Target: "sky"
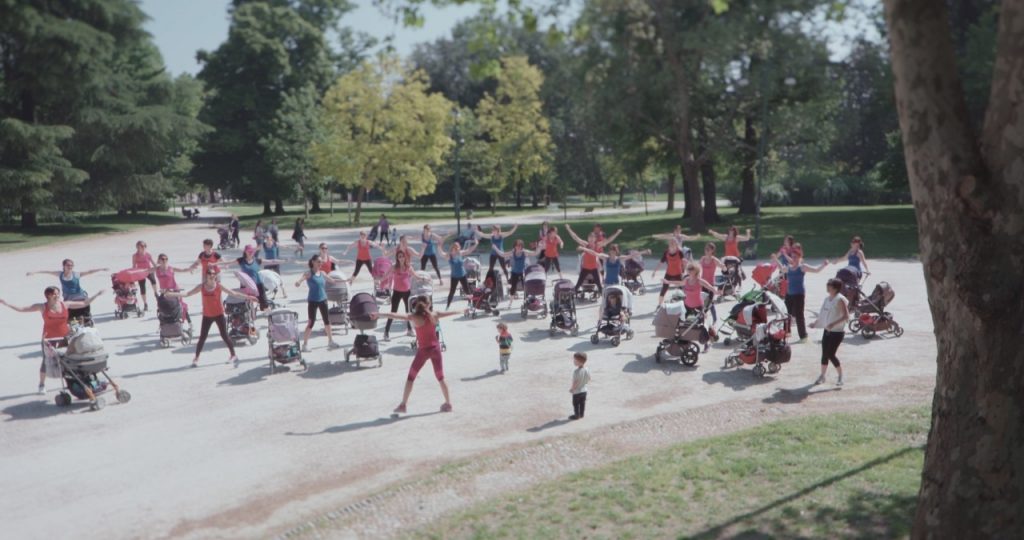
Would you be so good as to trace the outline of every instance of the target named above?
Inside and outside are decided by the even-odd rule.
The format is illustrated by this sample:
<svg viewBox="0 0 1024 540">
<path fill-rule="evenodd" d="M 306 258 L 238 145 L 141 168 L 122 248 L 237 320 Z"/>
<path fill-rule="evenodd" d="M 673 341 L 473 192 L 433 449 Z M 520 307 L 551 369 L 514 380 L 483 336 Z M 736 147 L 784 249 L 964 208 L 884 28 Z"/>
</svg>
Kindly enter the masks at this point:
<svg viewBox="0 0 1024 540">
<path fill-rule="evenodd" d="M 145 27 L 152 35 L 163 56 L 169 72 L 175 75 L 182 73 L 196 74 L 200 67 L 195 58 L 197 49 L 214 50 L 226 39 L 228 30 L 227 0 L 140 0 L 140 5 L 150 18 Z M 457 22 L 476 13 L 479 8 L 473 5 L 438 8 L 427 5 L 421 9 L 427 23 L 422 28 L 407 28 L 390 20 L 372 5 L 372 0 L 353 0 L 359 7 L 341 20 L 343 24 L 367 33 L 381 40 L 389 36 L 393 37 L 393 45 L 399 54 L 405 56 L 412 52 L 416 44 L 435 40 L 448 35 Z M 863 34 L 874 40 L 880 38 L 865 18 L 852 11 L 850 16 L 841 23 L 828 23 L 826 33 L 829 38 L 833 61 L 846 57 L 850 37 Z M 858 5 L 876 6 L 881 0 L 859 0 Z"/>
</svg>

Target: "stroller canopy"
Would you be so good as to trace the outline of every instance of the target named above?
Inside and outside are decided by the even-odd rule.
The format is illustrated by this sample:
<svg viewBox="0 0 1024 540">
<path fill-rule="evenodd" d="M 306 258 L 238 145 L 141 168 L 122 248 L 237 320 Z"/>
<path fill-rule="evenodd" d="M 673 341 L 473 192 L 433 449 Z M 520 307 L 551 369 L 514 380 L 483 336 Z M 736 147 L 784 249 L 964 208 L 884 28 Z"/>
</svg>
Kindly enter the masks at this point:
<svg viewBox="0 0 1024 540">
<path fill-rule="evenodd" d="M 618 296 L 620 305 L 622 310 L 632 311 L 632 294 L 625 287 L 617 285 L 612 285 L 604 288 L 602 295 L 601 308 L 602 315 L 607 308 L 609 298 Z"/>
</svg>

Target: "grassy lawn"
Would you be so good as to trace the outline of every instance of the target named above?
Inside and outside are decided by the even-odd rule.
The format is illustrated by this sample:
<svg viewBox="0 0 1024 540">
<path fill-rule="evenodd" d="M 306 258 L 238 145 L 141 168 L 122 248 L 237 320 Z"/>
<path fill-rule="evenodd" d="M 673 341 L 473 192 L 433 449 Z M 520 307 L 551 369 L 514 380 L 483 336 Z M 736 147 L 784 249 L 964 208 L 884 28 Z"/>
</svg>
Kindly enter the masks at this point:
<svg viewBox="0 0 1024 540">
<path fill-rule="evenodd" d="M 865 253 L 868 258 L 913 258 L 919 253 L 916 222 L 913 206 L 840 207 L 789 207 L 765 208 L 762 217 L 762 241 L 758 256 L 765 257 L 780 246 L 785 235 L 791 234 L 802 244 L 809 258 L 837 257 L 844 254 L 853 235 L 860 235 L 865 241 Z M 649 215 L 635 214 L 612 217 L 569 219 L 574 229 L 581 236 L 589 232 L 594 222 L 600 222 L 607 235 L 622 227 L 623 233 L 616 241 L 624 246 L 651 249 L 656 253 L 663 251 L 667 245 L 665 240 L 655 239 L 651 235 L 671 232 L 672 228 L 681 222 L 681 212 L 658 211 Z M 717 232 L 725 233 L 729 225 L 736 225 L 742 234 L 749 227 L 753 233 L 754 221 L 753 216 L 738 216 L 730 209 L 723 212 L 724 222 L 710 226 Z M 528 225 L 519 228 L 515 236 L 531 240 L 537 238 L 538 225 Z M 703 240 L 712 241 L 712 237 L 706 235 L 702 241 L 688 243 L 695 253 L 702 253 Z M 480 215 L 475 221 L 482 225 L 495 221 L 488 216 Z M 723 256 L 723 246 L 718 242 L 717 256 Z M 571 241 L 567 234 L 562 234 L 563 240 Z M 561 226 L 562 221 L 553 221 L 554 225 Z"/>
<path fill-rule="evenodd" d="M 920 477 L 930 412 L 924 407 L 864 414 L 848 414 L 783 421 L 731 435 L 684 444 L 601 468 L 573 474 L 522 492 L 514 492 L 443 519 L 416 533 L 416 538 L 814 538 L 893 538 L 909 536 Z"/>
<path fill-rule="evenodd" d="M 180 214 L 165 212 L 157 213 L 120 216 L 108 214 L 81 216 L 79 223 L 50 223 L 40 224 L 36 229 L 24 230 L 17 226 L 0 226 L 0 253 L 41 246 L 85 235 L 122 232 L 143 227 L 183 222 Z"/>
</svg>

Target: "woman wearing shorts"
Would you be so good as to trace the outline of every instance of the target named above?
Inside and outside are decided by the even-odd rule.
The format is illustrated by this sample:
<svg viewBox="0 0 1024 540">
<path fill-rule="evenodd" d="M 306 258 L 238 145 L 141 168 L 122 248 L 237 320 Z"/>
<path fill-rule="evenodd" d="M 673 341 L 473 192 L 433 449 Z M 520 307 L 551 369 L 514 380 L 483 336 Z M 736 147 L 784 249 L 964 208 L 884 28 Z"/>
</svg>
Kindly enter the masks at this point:
<svg viewBox="0 0 1024 540">
<path fill-rule="evenodd" d="M 677 282 L 682 280 L 685 257 L 677 241 L 673 238 L 668 241 L 668 248 L 664 253 L 657 267 L 653 270 L 651 275 L 653 279 L 660 268 L 664 263 L 666 266 L 666 271 L 663 280 L 663 284 L 660 291 L 657 305 L 661 306 L 664 300 L 665 295 L 670 286 L 669 282 Z"/>
<path fill-rule="evenodd" d="M 237 369 L 239 361 L 235 353 L 232 341 L 228 336 L 222 298 L 222 294 L 251 301 L 258 301 L 254 297 L 222 287 L 219 281 L 219 270 L 214 266 L 210 266 L 205 270 L 203 283 L 197 286 L 187 293 L 175 292 L 167 292 L 164 296 L 172 298 L 184 298 L 201 292 L 203 313 L 200 329 L 200 334 L 194 358 L 191 364 L 193 368 L 198 367 L 199 358 L 212 325 L 216 324 L 221 337 L 229 352 L 229 362 Z"/>
<path fill-rule="evenodd" d="M 297 257 L 301 257 L 303 255 L 304 247 L 304 242 L 307 237 L 304 232 L 304 218 L 301 217 L 296 219 L 293 231 L 292 238 L 299 247 L 295 251 Z"/>
<path fill-rule="evenodd" d="M 415 331 L 417 343 L 417 352 L 408 373 L 401 403 L 394 410 L 395 414 L 404 414 L 417 374 L 429 358 L 431 362 L 435 375 L 440 385 L 444 400 L 440 408 L 441 412 L 452 412 L 452 406 L 450 400 L 449 390 L 444 377 L 442 352 L 438 342 L 437 327 L 439 319 L 463 313 L 458 311 L 432 312 L 432 299 L 428 296 L 421 296 L 416 304 L 415 312 L 410 314 L 389 313 L 380 315 L 392 319 L 404 320 L 410 322 Z"/>
<path fill-rule="evenodd" d="M 353 273 L 348 282 L 352 283 L 361 270 L 363 266 L 367 267 L 372 277 L 373 269 L 373 264 L 371 254 L 371 248 L 376 248 L 384 252 L 384 248 L 381 247 L 379 243 L 369 240 L 365 231 L 360 231 L 358 239 L 347 247 L 343 253 L 344 257 L 353 246 L 357 249 L 355 268 Z"/>
<path fill-rule="evenodd" d="M 16 311 L 24 313 L 38 312 L 42 314 L 44 324 L 42 338 L 44 340 L 60 340 L 59 346 L 67 346 L 67 338 L 70 333 L 69 316 L 69 309 L 81 309 L 90 305 L 94 299 L 103 294 L 102 290 L 98 293 L 82 301 L 63 301 L 59 290 L 53 286 L 44 288 L 45 302 L 23 307 L 13 306 L 0 298 L 0 303 Z M 38 390 L 38 394 L 45 394 L 46 363 L 45 355 L 40 366 Z"/>
<path fill-rule="evenodd" d="M 156 265 L 151 255 L 146 251 L 147 245 L 142 241 L 136 242 L 136 252 L 132 257 L 132 268 L 150 270 Z M 153 286 L 153 296 L 155 300 L 157 295 L 155 277 L 150 273 L 145 278 L 138 281 L 139 286 L 142 298 L 144 302 L 143 310 L 148 311 L 147 289 L 146 284 L 147 278 Z"/>
<path fill-rule="evenodd" d="M 431 263 L 439 280 L 439 285 L 443 285 L 443 281 L 439 269 L 436 254 L 436 247 L 443 244 L 444 240 L 451 235 L 441 236 L 433 232 L 430 225 L 428 224 L 423 227 L 421 235 L 421 242 L 423 246 L 422 255 L 420 259 L 421 271 L 425 270 L 428 261 Z"/>
<path fill-rule="evenodd" d="M 333 278 L 323 271 L 323 264 L 318 255 L 314 255 L 308 262 L 309 270 L 303 274 L 302 278 L 294 284 L 299 288 L 304 281 L 309 289 L 307 297 L 307 309 L 308 321 L 303 338 L 302 352 L 309 352 L 308 341 L 315 323 L 317 312 L 319 312 L 323 320 L 329 348 L 333 349 L 339 346 L 334 342 L 328 315 L 328 306 L 326 290 L 326 283 L 339 283 L 340 281 Z"/>
</svg>

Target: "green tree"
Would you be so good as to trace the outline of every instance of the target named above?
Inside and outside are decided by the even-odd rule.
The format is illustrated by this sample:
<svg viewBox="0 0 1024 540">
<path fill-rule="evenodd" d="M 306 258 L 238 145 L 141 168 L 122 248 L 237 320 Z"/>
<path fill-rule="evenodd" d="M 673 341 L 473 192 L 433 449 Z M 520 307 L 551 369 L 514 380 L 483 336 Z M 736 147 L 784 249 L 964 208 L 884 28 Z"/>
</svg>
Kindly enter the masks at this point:
<svg viewBox="0 0 1024 540">
<path fill-rule="evenodd" d="M 342 76 L 325 94 L 319 115 L 322 138 L 313 145 L 314 163 L 319 173 L 357 191 L 356 222 L 360 219 L 362 202 L 368 190 L 377 189 L 393 200 L 419 197 L 433 192 L 438 181 L 434 172 L 453 143 L 448 132 L 453 104 L 439 94 L 429 94 L 426 75 L 420 71 L 409 71 L 395 56 L 381 55 L 373 62 L 366 61 L 358 68 Z"/>
<path fill-rule="evenodd" d="M 305 215 L 308 219 L 310 200 L 325 186 L 324 177 L 315 170 L 312 151 L 314 142 L 318 139 L 319 125 L 317 118 L 318 108 L 318 94 L 312 86 L 306 86 L 287 93 L 284 97 L 282 105 L 273 119 L 270 133 L 259 141 L 266 153 L 266 157 L 278 182 L 282 184 L 292 182 L 297 185 L 303 198 Z"/>
<path fill-rule="evenodd" d="M 513 56 L 501 59 L 501 69 L 497 75 L 497 85 L 493 94 L 486 95 L 478 105 L 477 112 L 482 130 L 492 143 L 491 148 L 495 154 L 499 173 L 495 183 L 489 191 L 500 190 L 506 183 L 514 188 L 517 208 L 522 206 L 522 190 L 532 178 L 546 176 L 550 170 L 551 141 L 548 122 L 543 113 L 539 94 L 543 81 L 543 74 L 530 64 L 525 56 Z"/>
</svg>

